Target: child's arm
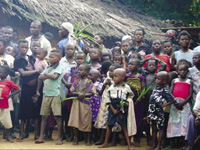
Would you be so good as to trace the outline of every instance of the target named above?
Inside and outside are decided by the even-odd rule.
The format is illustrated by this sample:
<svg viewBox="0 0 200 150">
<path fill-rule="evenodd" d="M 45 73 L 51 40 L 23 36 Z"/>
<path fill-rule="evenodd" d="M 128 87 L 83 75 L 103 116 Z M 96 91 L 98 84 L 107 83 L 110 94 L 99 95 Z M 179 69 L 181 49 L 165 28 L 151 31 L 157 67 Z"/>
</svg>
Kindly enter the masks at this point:
<svg viewBox="0 0 200 150">
<path fill-rule="evenodd" d="M 15 91 L 10 94 L 8 98 L 10 98 L 12 96 L 21 92 L 21 89 L 19 89 Z"/>
<path fill-rule="evenodd" d="M 118 110 L 114 109 L 114 108 L 110 102 L 109 104 L 108 104 L 112 111 L 114 115 L 118 114 L 120 112 Z"/>
<path fill-rule="evenodd" d="M 63 76 L 62 81 L 63 83 L 69 90 L 70 88 L 72 85 L 72 84 L 67 82 L 64 78 Z"/>
<path fill-rule="evenodd" d="M 176 67 L 175 63 L 176 65 L 175 54 L 172 54 L 171 59 L 172 57 L 171 62 L 171 66 L 172 68 L 170 69 L 175 70 L 176 68 Z"/>
<path fill-rule="evenodd" d="M 163 108 L 172 104 L 176 102 L 174 99 L 173 101 L 171 101 L 162 105 L 161 107 Z"/>
<path fill-rule="evenodd" d="M 159 63 L 161 66 L 159 70 L 157 72 L 161 71 L 165 71 L 167 66 L 167 65 L 163 60 L 157 59 Z"/>
<path fill-rule="evenodd" d="M 60 75 L 59 73 L 49 74 L 51 73 L 44 73 L 44 77 L 45 75 L 46 79 L 57 80 Z"/>
<path fill-rule="evenodd" d="M 25 71 L 23 70 L 25 69 L 19 68 L 18 70 L 21 75 L 24 76 L 29 76 L 36 73 L 40 73 L 39 70 Z"/>
</svg>

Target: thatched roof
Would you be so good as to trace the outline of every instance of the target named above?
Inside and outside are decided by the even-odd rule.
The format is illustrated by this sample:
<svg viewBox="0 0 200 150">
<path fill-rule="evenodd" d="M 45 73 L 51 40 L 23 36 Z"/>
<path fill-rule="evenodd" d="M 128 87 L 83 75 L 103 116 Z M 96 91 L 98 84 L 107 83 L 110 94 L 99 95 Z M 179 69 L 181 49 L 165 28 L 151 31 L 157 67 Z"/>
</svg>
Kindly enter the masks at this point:
<svg viewBox="0 0 200 150">
<path fill-rule="evenodd" d="M 2 9 L 4 13 L 6 13 L 11 16 L 15 16 L 19 18 L 26 18 L 29 22 L 36 19 L 46 23 L 54 27 L 59 27 L 62 22 L 68 21 L 74 24 L 74 25 L 80 21 L 86 24 L 93 23 L 94 25 L 89 28 L 88 32 L 92 34 L 101 33 L 105 35 L 105 36 L 117 38 L 121 37 L 125 34 L 129 34 L 138 28 L 144 28 L 147 34 L 146 37 L 148 38 L 161 36 L 162 32 L 158 29 L 167 27 L 167 24 L 148 16 L 143 15 L 124 6 L 122 4 L 116 3 L 110 0 L 49 0 L 1 0 L 0 5 L 2 5 Z"/>
</svg>

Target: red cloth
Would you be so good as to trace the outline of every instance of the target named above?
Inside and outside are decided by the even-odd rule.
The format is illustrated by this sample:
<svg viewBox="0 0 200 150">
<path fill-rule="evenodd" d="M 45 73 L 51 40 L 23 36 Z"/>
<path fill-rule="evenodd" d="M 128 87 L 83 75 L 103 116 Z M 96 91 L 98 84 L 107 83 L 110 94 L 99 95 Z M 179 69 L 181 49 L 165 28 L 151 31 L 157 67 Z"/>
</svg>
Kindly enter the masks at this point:
<svg viewBox="0 0 200 150">
<path fill-rule="evenodd" d="M 162 60 L 166 63 L 167 67 L 166 66 L 166 71 L 169 72 L 171 68 L 170 60 L 168 56 L 169 55 L 162 54 L 158 56 L 155 56 L 156 58 Z M 153 55 L 149 54 L 145 56 L 145 59 L 147 59 L 151 57 Z M 160 68 L 161 66 L 158 62 L 158 65 L 157 72 Z M 145 68 L 147 67 L 147 62 L 142 66 Z"/>
<path fill-rule="evenodd" d="M 178 82 L 178 81 L 174 83 L 173 93 L 172 91 L 172 93 L 175 98 L 181 98 L 185 99 L 189 96 L 190 92 L 190 84 L 189 84 L 185 82 Z"/>
<path fill-rule="evenodd" d="M 8 102 L 8 97 L 10 93 L 11 89 L 18 90 L 19 88 L 18 86 L 13 83 L 14 82 L 7 80 L 3 80 L 5 81 L 0 81 L 0 108 L 7 108 L 9 107 Z"/>
</svg>

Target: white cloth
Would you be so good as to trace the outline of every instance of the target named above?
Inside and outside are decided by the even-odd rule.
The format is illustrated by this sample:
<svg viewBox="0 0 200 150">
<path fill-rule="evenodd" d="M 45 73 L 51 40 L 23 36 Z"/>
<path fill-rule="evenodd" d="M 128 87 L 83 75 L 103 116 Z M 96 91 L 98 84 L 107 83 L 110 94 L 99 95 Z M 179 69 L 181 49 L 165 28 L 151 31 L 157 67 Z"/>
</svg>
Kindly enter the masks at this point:
<svg viewBox="0 0 200 150">
<path fill-rule="evenodd" d="M 14 57 L 10 55 L 6 54 L 2 55 L 0 57 L 0 61 L 1 64 L 4 62 L 1 62 L 1 60 L 2 60 L 6 61 L 9 67 L 12 68 L 13 68 L 14 61 Z"/>
<path fill-rule="evenodd" d="M 199 112 L 200 112 L 200 91 L 199 91 L 196 97 L 195 106 L 194 104 L 193 110 Z"/>
<path fill-rule="evenodd" d="M 200 46 L 198 46 L 194 48 L 193 51 L 194 52 L 200 52 Z"/>
</svg>

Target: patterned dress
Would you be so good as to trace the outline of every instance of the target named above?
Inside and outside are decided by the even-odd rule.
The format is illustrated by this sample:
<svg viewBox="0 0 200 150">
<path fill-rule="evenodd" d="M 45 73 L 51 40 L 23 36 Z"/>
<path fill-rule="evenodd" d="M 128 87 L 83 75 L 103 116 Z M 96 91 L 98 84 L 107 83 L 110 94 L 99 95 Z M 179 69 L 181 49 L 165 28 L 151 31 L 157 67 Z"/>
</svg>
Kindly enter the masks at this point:
<svg viewBox="0 0 200 150">
<path fill-rule="evenodd" d="M 174 101 L 174 99 L 173 95 L 169 92 L 168 87 L 164 86 L 166 87 L 157 87 L 154 89 L 150 98 L 148 113 L 147 117 L 150 118 L 151 121 L 155 121 L 156 123 L 157 128 L 160 129 L 164 126 L 164 122 L 165 120 L 164 115 L 164 111 L 162 107 L 161 107 L 164 103 L 165 101 L 169 102 Z"/>
<path fill-rule="evenodd" d="M 186 134 L 186 130 L 187 122 L 189 117 L 192 113 L 191 112 L 189 103 L 187 103 L 183 106 L 183 110 L 178 110 L 173 104 L 171 107 L 169 119 L 167 133 L 167 137 L 172 138 L 172 137 L 176 137 L 185 136 Z M 183 100 L 179 100 L 177 101 L 178 103 L 183 102 L 190 94 L 190 79 L 185 80 L 187 81 L 181 82 L 177 77 L 174 81 L 174 86 L 173 91 L 172 93 L 175 98 L 180 98 L 185 99 Z"/>
</svg>

